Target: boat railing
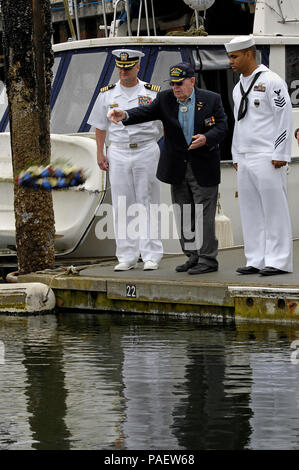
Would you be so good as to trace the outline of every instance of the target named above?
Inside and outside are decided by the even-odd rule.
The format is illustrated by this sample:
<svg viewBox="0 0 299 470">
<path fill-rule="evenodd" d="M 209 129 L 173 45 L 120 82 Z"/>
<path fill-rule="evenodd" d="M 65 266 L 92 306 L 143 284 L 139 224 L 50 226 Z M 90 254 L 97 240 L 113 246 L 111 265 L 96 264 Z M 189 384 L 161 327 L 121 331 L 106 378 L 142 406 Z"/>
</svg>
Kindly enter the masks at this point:
<svg viewBox="0 0 299 470">
<path fill-rule="evenodd" d="M 140 0 L 139 14 L 138 16 L 137 35 L 138 37 L 140 34 L 140 27 L 142 15 L 142 9 L 144 3 L 145 13 L 146 22 L 147 30 L 147 35 L 149 36 L 151 35 L 150 31 L 149 20 L 148 9 L 147 0 Z M 154 34 L 156 37 L 156 29 L 155 18 L 154 9 L 153 0 L 151 0 L 152 17 L 153 23 Z"/>
<path fill-rule="evenodd" d="M 108 30 L 107 21 L 106 8 L 106 4 L 105 0 L 102 0 L 103 16 L 104 25 L 105 37 L 108 37 Z"/>
<path fill-rule="evenodd" d="M 117 29 L 117 12 L 119 4 L 122 3 L 124 4 L 125 10 L 127 17 L 127 32 L 128 36 L 132 36 L 131 14 L 129 0 L 113 0 L 114 13 L 113 14 L 113 21 L 110 27 L 110 36 L 115 37 Z M 140 36 L 141 23 L 143 10 L 144 8 L 145 19 L 146 23 L 147 35 L 150 36 L 151 34 L 149 16 L 149 11 L 148 4 L 147 0 L 139 0 L 139 11 L 137 23 L 137 31 L 136 36 Z M 153 0 L 151 0 L 152 20 L 154 34 L 156 37 L 156 27 L 155 20 L 154 7 Z M 103 1 L 103 14 L 105 29 L 105 35 L 108 36 L 108 30 L 106 16 L 105 5 L 105 1 Z"/>
<path fill-rule="evenodd" d="M 116 23 L 117 9 L 119 5 L 120 2 L 124 3 L 125 9 L 127 16 L 127 23 L 128 35 L 131 36 L 132 36 L 131 25 L 130 10 L 130 6 L 128 0 L 114 0 L 114 11 L 113 22 L 110 31 L 110 35 L 114 37 L 116 34 Z"/>
</svg>

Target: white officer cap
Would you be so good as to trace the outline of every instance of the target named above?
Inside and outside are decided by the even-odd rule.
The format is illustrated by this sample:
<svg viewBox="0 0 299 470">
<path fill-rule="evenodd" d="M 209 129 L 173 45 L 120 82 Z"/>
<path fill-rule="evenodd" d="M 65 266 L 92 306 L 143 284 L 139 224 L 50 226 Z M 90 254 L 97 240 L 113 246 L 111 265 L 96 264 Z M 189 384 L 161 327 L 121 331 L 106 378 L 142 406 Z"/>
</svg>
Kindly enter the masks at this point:
<svg viewBox="0 0 299 470">
<path fill-rule="evenodd" d="M 142 52 L 137 50 L 127 49 L 118 49 L 112 51 L 112 54 L 116 57 L 115 61 L 118 68 L 123 68 L 128 69 L 134 67 L 140 60 L 145 54 Z"/>
<path fill-rule="evenodd" d="M 253 35 L 248 35 L 250 36 L 240 36 L 236 37 L 226 44 L 225 45 L 226 50 L 228 53 L 249 48 L 250 47 L 255 45 L 255 41 Z"/>
</svg>

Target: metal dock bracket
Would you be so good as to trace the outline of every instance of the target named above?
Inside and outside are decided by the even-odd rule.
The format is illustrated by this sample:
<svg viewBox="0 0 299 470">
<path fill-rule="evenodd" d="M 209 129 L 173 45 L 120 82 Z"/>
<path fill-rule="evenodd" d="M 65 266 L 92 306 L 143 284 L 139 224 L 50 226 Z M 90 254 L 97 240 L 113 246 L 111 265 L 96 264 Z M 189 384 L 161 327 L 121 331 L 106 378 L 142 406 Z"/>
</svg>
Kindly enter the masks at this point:
<svg viewBox="0 0 299 470">
<path fill-rule="evenodd" d="M 229 295 L 234 298 L 235 306 L 235 317 L 247 319 L 278 321 L 299 321 L 299 289 L 295 288 L 252 287 L 250 286 L 228 286 Z"/>
</svg>

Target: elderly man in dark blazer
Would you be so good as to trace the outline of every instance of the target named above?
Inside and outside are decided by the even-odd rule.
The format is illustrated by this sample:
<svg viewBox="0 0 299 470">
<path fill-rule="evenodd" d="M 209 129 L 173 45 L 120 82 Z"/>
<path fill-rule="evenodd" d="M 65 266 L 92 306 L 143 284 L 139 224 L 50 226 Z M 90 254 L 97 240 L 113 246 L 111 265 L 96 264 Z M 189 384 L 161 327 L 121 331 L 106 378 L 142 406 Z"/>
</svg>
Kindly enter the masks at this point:
<svg viewBox="0 0 299 470">
<path fill-rule="evenodd" d="M 171 184 L 172 200 L 175 206 L 180 208 L 176 218 L 182 249 L 188 258 L 185 263 L 176 267 L 176 271 L 191 274 L 200 274 L 218 270 L 218 241 L 215 235 L 215 218 L 220 177 L 220 156 L 219 145 L 227 135 L 227 120 L 219 94 L 195 87 L 195 75 L 192 67 L 189 63 L 183 62 L 170 67 L 170 84 L 172 88 L 159 93 L 154 101 L 148 105 L 128 110 L 115 109 L 109 113 L 109 118 L 115 123 L 122 121 L 124 125 L 128 125 L 157 120 L 161 120 L 164 127 L 164 141 L 157 171 L 157 177 L 160 181 Z M 186 206 L 191 214 L 191 227 L 185 227 L 184 215 Z M 190 231 L 196 236 L 190 244 Z M 195 233 L 200 234 L 200 244 Z"/>
</svg>

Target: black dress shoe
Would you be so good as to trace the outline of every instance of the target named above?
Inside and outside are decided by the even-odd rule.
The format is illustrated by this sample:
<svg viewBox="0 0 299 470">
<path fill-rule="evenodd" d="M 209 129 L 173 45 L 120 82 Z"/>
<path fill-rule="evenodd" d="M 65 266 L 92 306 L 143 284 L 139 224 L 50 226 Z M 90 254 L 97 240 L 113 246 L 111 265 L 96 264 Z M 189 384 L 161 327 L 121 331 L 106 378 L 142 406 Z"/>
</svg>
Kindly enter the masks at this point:
<svg viewBox="0 0 299 470">
<path fill-rule="evenodd" d="M 186 272 L 191 268 L 196 265 L 197 265 L 198 261 L 198 256 L 193 256 L 191 255 L 185 263 L 176 267 L 176 271 L 179 272 Z"/>
<path fill-rule="evenodd" d="M 235 271 L 241 274 L 256 274 L 260 272 L 260 270 L 259 269 L 252 266 L 247 266 L 243 267 L 240 267 Z"/>
<path fill-rule="evenodd" d="M 218 267 L 217 266 L 213 266 L 215 267 L 205 265 L 205 264 L 200 263 L 195 266 L 191 268 L 188 270 L 188 274 L 200 274 L 212 272 L 218 271 Z"/>
<path fill-rule="evenodd" d="M 261 270 L 260 271 L 260 275 L 265 276 L 275 275 L 279 274 L 283 274 L 287 273 L 287 271 L 281 270 L 277 268 L 271 267 L 266 266 L 266 267 Z"/>
</svg>

